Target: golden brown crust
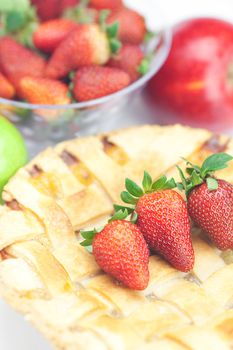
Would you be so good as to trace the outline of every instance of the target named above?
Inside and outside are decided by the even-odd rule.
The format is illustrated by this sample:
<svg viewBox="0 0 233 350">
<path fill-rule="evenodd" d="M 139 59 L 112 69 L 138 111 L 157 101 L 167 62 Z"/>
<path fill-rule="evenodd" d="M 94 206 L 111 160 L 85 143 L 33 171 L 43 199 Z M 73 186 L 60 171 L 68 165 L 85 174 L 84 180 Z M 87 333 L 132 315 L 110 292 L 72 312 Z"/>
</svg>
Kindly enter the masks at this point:
<svg viewBox="0 0 233 350">
<path fill-rule="evenodd" d="M 65 142 L 43 152 L 24 168 L 20 170 L 5 188 L 4 195 L 7 205 L 0 209 L 0 295 L 11 305 L 26 316 L 46 336 L 56 349 L 63 350 L 91 349 L 108 350 L 148 349 L 168 350 L 229 350 L 233 348 L 233 286 L 232 282 L 233 268 L 233 259 L 232 252 L 221 253 L 208 242 L 200 230 L 193 228 L 196 259 L 193 271 L 188 274 L 181 273 L 155 255 L 150 258 L 150 284 L 144 292 L 136 292 L 121 286 L 108 276 L 102 273 L 92 257 L 79 244 L 79 230 L 102 224 L 112 212 L 112 203 L 119 200 L 119 194 L 123 188 L 125 176 L 131 177 L 136 181 L 140 181 L 144 170 L 151 172 L 154 178 L 165 172 L 170 175 L 175 175 L 175 165 L 185 166 L 181 156 L 199 163 L 217 147 L 212 134 L 205 130 L 188 128 L 177 125 L 172 127 L 146 126 L 128 129 L 94 137 L 89 137 Z M 218 139 L 219 147 L 225 147 L 227 152 L 233 154 L 233 141 L 223 136 Z M 233 170 L 222 170 L 218 175 L 233 183 Z"/>
</svg>

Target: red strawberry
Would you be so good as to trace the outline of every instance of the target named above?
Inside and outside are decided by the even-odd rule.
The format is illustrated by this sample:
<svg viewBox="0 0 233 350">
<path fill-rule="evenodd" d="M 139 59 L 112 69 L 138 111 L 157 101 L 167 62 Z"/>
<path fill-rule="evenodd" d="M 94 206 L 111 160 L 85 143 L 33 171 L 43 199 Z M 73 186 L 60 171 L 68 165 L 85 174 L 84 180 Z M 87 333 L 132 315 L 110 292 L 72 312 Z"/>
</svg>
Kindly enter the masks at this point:
<svg viewBox="0 0 233 350">
<path fill-rule="evenodd" d="M 123 1 L 121 0 L 90 0 L 89 5 L 90 6 L 96 8 L 97 10 L 101 10 L 105 9 L 114 10 L 123 6 Z"/>
<path fill-rule="evenodd" d="M 188 202 L 188 208 L 190 216 L 195 223 L 203 230 L 207 233 L 208 236 L 218 248 L 222 250 L 233 249 L 233 186 L 229 183 L 223 180 L 218 180 L 213 177 L 213 172 L 227 167 L 227 162 L 233 159 L 233 157 L 225 153 L 218 153 L 207 158 L 204 162 L 201 167 L 188 163 L 190 167 L 187 168 L 190 175 L 188 178 L 185 178 L 183 172 L 179 169 L 182 180 L 180 187 L 186 191 Z"/>
<path fill-rule="evenodd" d="M 172 189 L 176 185 L 173 179 L 169 180 L 164 176 L 153 183 L 149 174 L 145 172 L 143 183 L 143 189 L 129 179 L 126 179 L 126 187 L 127 191 L 122 192 L 121 196 L 122 200 L 128 203 L 134 204 L 137 215 L 137 224 L 143 235 L 151 250 L 161 255 L 177 269 L 186 272 L 192 269 L 194 264 L 194 253 L 191 240 L 191 233 L 190 222 L 188 214 L 187 206 L 181 195 Z"/>
<path fill-rule="evenodd" d="M 77 24 L 74 22 L 70 20 L 64 19 L 53 19 L 55 20 L 50 20 L 42 23 L 37 29 L 34 33 L 34 37 L 33 38 L 34 44 L 38 49 L 43 51 L 46 52 L 53 52 L 62 41 L 67 37 L 70 32 L 76 28 L 77 28 Z"/>
<path fill-rule="evenodd" d="M 118 91 L 124 88 L 129 85 L 130 81 L 129 75 L 125 72 L 121 70 L 114 68 L 106 67 L 93 66 L 81 68 L 76 74 L 74 80 L 74 90 L 73 92 L 76 99 L 81 102 L 95 99 L 109 95 Z"/>
<path fill-rule="evenodd" d="M 24 77 L 20 82 L 20 97 L 26 100 L 31 103 L 36 104 L 70 104 L 70 99 L 68 96 L 68 86 L 63 83 L 59 81 L 42 78 Z"/>
<path fill-rule="evenodd" d="M 110 56 L 110 48 L 107 36 L 105 32 L 102 32 L 99 26 L 95 24 L 86 24 L 82 25 L 79 25 L 78 28 L 71 32 L 65 40 L 64 39 L 54 52 L 47 65 L 46 72 L 47 77 L 55 79 L 64 77 L 71 71 L 83 66 L 94 65 L 102 65 L 106 63 Z"/>
<path fill-rule="evenodd" d="M 99 266 L 108 274 L 112 276 L 129 288 L 136 290 L 143 290 L 147 287 L 149 280 L 149 272 L 148 268 L 149 260 L 149 253 L 148 248 L 142 234 L 136 225 L 124 220 L 117 220 L 107 224 L 101 232 L 83 232 L 82 235 L 87 240 L 81 243 L 81 245 L 90 246 L 93 238 L 93 254 Z"/>
<path fill-rule="evenodd" d="M 13 98 L 15 94 L 15 90 L 12 84 L 5 78 L 3 74 L 0 73 L 0 97 L 2 98 L 11 99 Z"/>
<path fill-rule="evenodd" d="M 32 4 L 36 7 L 39 18 L 43 21 L 45 21 L 59 17 L 60 13 L 60 0 L 31 0 Z"/>
<path fill-rule="evenodd" d="M 119 22 L 119 37 L 122 42 L 137 45 L 141 44 L 143 41 L 147 31 L 145 20 L 145 18 L 137 12 L 128 8 L 124 7 L 122 7 L 116 11 L 112 12 L 109 17 L 108 16 L 107 22 L 111 24 L 117 22 Z"/>
<path fill-rule="evenodd" d="M 147 61 L 144 56 L 144 54 L 142 50 L 139 46 L 135 45 L 128 44 L 124 44 L 120 50 L 117 55 L 113 56 L 108 63 L 108 66 L 118 68 L 123 70 L 128 73 L 131 79 L 131 82 L 133 82 L 140 78 L 141 75 L 146 73 L 146 69 L 143 71 L 142 69 L 145 65 Z"/>
<path fill-rule="evenodd" d="M 20 79 L 26 76 L 38 77 L 42 77 L 44 74 L 45 64 L 45 60 L 40 56 L 31 50 L 26 48 L 20 44 L 13 39 L 8 37 L 3 37 L 0 41 L 0 66 L 1 70 L 4 74 L 15 87 L 17 90 L 19 83 Z"/>
</svg>

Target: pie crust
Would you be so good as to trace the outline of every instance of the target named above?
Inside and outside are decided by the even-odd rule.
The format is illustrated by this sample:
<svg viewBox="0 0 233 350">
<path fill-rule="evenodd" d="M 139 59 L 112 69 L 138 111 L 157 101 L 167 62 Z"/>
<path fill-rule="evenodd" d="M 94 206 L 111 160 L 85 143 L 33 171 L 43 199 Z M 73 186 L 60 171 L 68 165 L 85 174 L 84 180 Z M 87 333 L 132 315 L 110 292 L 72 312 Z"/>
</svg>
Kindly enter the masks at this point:
<svg viewBox="0 0 233 350">
<path fill-rule="evenodd" d="M 175 125 L 166 127 L 154 126 L 136 127 L 103 135 L 76 139 L 59 144 L 53 149 L 47 149 L 13 177 L 5 188 L 4 197 L 6 205 L 0 208 L 0 294 L 9 304 L 20 312 L 40 330 L 57 350 L 129 350 L 133 349 L 158 350 L 233 350 L 233 251 L 219 252 L 198 228 L 193 227 L 193 241 L 196 257 L 194 270 L 187 274 L 179 272 L 158 256 L 150 256 L 150 280 L 148 288 L 142 292 L 133 291 L 124 287 L 102 272 L 91 255 L 79 244 L 80 238 L 79 230 L 102 225 L 112 212 L 112 204 L 119 201 L 119 194 L 123 188 L 125 176 L 140 183 L 145 169 L 156 179 L 162 173 L 177 177 L 176 164 L 185 167 L 181 156 L 200 164 L 211 153 L 224 150 L 233 155 L 233 141 L 225 136 L 217 136 L 208 131 Z M 220 172 L 217 175 L 233 183 L 233 164 Z"/>
</svg>

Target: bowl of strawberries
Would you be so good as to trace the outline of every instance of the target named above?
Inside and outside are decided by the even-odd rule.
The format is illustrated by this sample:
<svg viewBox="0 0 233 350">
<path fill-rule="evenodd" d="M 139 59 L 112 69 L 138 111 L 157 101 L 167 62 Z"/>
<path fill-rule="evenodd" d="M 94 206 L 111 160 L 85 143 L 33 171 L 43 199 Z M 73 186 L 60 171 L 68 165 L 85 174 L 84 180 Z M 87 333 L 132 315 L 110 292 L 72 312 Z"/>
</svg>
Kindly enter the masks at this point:
<svg viewBox="0 0 233 350">
<path fill-rule="evenodd" d="M 18 125 L 26 138 L 35 142 L 46 141 L 53 142 L 73 136 L 78 133 L 86 134 L 101 131 L 103 125 L 106 125 L 113 116 L 117 116 L 122 108 L 141 91 L 150 78 L 156 74 L 166 58 L 169 51 L 171 39 L 170 31 L 166 29 L 147 27 L 147 17 L 150 12 L 151 0 L 144 4 L 146 16 L 139 12 L 134 7 L 130 7 L 130 1 L 116 0 L 49 0 L 45 1 L 39 0 L 18 0 L 19 6 L 15 7 L 15 1 L 12 0 L 0 6 L 0 113 Z M 153 24 L 153 12 L 149 22 Z"/>
</svg>

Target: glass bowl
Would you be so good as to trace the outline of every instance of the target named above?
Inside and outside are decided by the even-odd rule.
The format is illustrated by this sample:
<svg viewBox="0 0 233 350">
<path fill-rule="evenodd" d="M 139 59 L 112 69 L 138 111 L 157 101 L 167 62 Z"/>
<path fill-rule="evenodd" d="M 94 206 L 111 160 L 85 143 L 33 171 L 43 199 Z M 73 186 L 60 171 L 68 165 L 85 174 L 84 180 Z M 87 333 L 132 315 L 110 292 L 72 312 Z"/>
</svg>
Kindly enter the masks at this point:
<svg viewBox="0 0 233 350">
<path fill-rule="evenodd" d="M 4 99 L 0 97 L 0 113 L 16 124 L 24 136 L 29 146 L 32 155 L 41 149 L 60 141 L 80 135 L 94 134 L 105 130 L 113 118 L 117 118 L 121 112 L 141 91 L 150 78 L 155 75 L 165 60 L 169 52 L 171 41 L 171 31 L 168 29 L 161 29 L 151 26 L 152 18 L 149 18 L 149 26 L 150 30 L 156 30 L 157 34 L 145 47 L 145 52 L 153 52 L 152 59 L 148 73 L 126 88 L 118 92 L 102 98 L 82 103 L 74 103 L 67 105 L 38 105 Z M 147 19 L 150 12 L 149 0 L 147 6 L 144 6 L 144 13 Z M 155 15 L 161 19 L 160 11 Z"/>
</svg>

